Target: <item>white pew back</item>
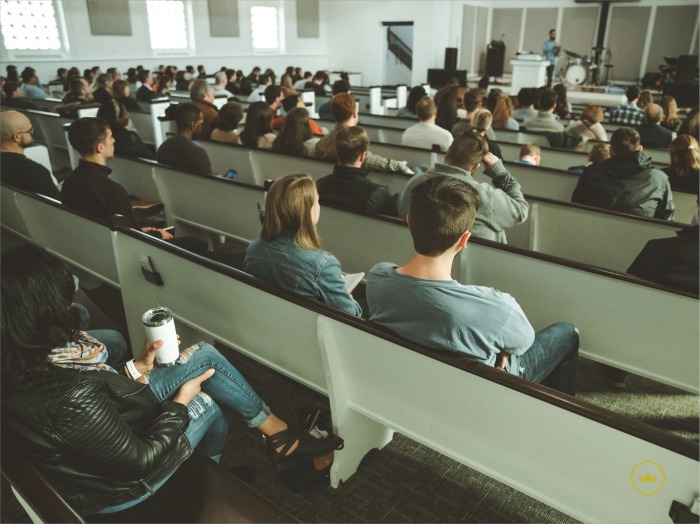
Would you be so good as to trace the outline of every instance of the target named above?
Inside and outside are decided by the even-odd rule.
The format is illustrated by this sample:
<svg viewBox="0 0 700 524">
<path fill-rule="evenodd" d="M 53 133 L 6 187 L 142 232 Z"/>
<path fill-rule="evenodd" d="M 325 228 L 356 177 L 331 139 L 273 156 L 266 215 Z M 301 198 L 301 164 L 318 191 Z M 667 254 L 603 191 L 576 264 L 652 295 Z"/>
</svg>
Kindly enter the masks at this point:
<svg viewBox="0 0 700 524">
<path fill-rule="evenodd" d="M 675 237 L 677 231 L 684 225 L 677 223 L 619 214 L 576 204 L 567 204 L 528 197 L 530 206 L 528 218 L 524 223 L 506 230 L 509 245 L 604 268 L 624 273 L 650 239 Z"/>
</svg>

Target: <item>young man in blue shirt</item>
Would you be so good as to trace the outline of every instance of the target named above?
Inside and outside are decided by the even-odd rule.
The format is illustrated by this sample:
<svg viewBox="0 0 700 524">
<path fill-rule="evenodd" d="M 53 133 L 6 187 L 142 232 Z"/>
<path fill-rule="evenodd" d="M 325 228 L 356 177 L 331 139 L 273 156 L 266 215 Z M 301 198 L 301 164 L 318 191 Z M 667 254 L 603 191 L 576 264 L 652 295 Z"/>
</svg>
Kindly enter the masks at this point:
<svg viewBox="0 0 700 524">
<path fill-rule="evenodd" d="M 370 319 L 404 337 L 427 347 L 464 353 L 474 360 L 534 382 L 541 383 L 573 396 L 576 391 L 577 365 L 579 339 L 578 330 L 570 323 L 556 323 L 536 333 L 518 304 L 512 296 L 484 286 L 464 285 L 452 279 L 451 272 L 454 258 L 466 247 L 480 202 L 477 190 L 461 180 L 446 176 L 435 176 L 414 187 L 407 220 L 413 238 L 415 251 L 411 259 L 401 267 L 385 262 L 375 265 L 368 274 L 366 290 Z"/>
</svg>

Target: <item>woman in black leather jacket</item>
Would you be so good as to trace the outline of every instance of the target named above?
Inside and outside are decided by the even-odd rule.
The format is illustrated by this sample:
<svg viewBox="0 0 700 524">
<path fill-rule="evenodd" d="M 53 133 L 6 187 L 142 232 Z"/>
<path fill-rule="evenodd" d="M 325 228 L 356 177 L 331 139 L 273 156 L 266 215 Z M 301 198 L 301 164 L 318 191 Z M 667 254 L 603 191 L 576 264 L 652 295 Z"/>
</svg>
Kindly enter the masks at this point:
<svg viewBox="0 0 700 524">
<path fill-rule="evenodd" d="M 343 446 L 340 437 L 319 440 L 297 433 L 276 417 L 237 371 L 214 347 L 202 342 L 182 351 L 175 366 L 154 368 L 154 357 L 160 341 L 144 348 L 141 357 L 134 362 L 136 380 L 130 376 L 128 369 L 116 370 L 106 364 L 106 347 L 79 329 L 79 317 L 71 304 L 74 292 L 73 276 L 65 264 L 34 245 L 23 245 L 2 254 L 2 399 L 3 423 L 18 435 L 20 444 L 61 495 L 82 514 L 117 512 L 141 502 L 163 485 L 195 447 L 218 461 L 226 439 L 230 411 L 240 414 L 250 427 L 257 427 L 266 437 L 269 457 L 280 470 L 288 468 L 301 458 L 323 455 Z"/>
</svg>

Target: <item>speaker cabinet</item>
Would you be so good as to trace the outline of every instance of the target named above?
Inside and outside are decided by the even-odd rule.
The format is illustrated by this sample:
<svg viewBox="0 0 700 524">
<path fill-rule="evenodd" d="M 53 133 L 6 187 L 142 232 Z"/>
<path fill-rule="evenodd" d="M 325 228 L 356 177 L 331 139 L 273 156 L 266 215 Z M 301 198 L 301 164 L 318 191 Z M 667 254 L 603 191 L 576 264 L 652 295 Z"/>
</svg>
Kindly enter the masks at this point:
<svg viewBox="0 0 700 524">
<path fill-rule="evenodd" d="M 457 66 L 457 48 L 449 47 L 445 49 L 444 69 L 450 71 L 456 70 Z"/>
<path fill-rule="evenodd" d="M 499 77 L 503 75 L 505 54 L 506 45 L 501 41 L 492 41 L 487 47 L 485 72 L 484 76 L 491 77 Z"/>
</svg>

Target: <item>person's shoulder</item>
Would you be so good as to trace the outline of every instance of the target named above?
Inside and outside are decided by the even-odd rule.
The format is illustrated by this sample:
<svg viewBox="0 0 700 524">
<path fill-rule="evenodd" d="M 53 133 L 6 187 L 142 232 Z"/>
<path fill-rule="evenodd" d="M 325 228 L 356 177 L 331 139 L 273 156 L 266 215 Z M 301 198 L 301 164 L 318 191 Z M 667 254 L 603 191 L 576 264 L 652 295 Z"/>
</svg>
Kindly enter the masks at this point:
<svg viewBox="0 0 700 524">
<path fill-rule="evenodd" d="M 393 275 L 396 265 L 390 262 L 380 262 L 376 264 L 369 270 L 368 275 L 376 276 L 380 276 Z"/>
</svg>

